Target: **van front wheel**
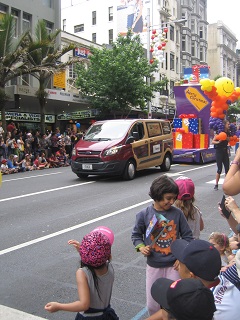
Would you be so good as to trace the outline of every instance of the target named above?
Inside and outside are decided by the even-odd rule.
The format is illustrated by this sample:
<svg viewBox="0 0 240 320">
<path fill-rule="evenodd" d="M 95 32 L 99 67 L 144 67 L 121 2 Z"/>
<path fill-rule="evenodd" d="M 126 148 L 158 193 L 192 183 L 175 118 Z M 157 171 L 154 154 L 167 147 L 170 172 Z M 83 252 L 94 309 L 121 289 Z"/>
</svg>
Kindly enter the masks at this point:
<svg viewBox="0 0 240 320">
<path fill-rule="evenodd" d="M 133 180 L 135 178 L 136 172 L 136 166 L 133 160 L 128 160 L 128 161 L 125 168 L 123 175 L 123 178 L 126 180 Z"/>
<path fill-rule="evenodd" d="M 166 154 L 163 161 L 162 165 L 160 166 L 162 171 L 169 171 L 171 167 L 171 158 L 169 154 Z"/>
</svg>

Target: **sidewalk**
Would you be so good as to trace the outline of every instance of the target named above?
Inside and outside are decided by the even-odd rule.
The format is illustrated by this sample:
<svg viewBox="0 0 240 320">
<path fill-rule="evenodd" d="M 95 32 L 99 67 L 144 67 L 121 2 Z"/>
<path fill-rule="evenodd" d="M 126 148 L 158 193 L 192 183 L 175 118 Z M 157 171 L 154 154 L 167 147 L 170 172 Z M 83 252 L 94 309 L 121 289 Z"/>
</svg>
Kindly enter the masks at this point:
<svg viewBox="0 0 240 320">
<path fill-rule="evenodd" d="M 16 320 L 14 319 L 23 320 L 39 320 L 44 319 L 46 320 L 46 318 L 41 318 L 24 312 L 14 309 L 1 305 L 0 306 L 0 319 L 9 320 Z"/>
</svg>

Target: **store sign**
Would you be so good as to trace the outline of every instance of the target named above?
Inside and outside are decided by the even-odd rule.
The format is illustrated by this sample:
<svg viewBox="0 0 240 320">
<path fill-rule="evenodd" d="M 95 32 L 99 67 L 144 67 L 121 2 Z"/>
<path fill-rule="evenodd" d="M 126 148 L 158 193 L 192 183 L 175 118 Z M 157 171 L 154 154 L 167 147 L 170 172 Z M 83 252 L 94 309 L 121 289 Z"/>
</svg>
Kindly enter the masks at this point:
<svg viewBox="0 0 240 320">
<path fill-rule="evenodd" d="M 5 113 L 6 121 L 12 120 L 15 121 L 38 122 L 41 122 L 41 115 L 39 114 L 20 112 L 7 112 Z M 45 123 L 55 123 L 55 115 L 45 115 Z M 1 120 L 1 116 L 0 114 L 0 118 Z"/>
<path fill-rule="evenodd" d="M 86 58 L 87 59 L 90 53 L 90 50 L 82 47 L 78 48 L 73 49 L 73 56 L 78 57 Z"/>
<path fill-rule="evenodd" d="M 60 72 L 59 72 L 53 75 L 53 86 L 57 88 L 60 88 L 65 89 L 66 85 L 66 72 L 65 70 Z"/>
<path fill-rule="evenodd" d="M 88 110 L 84 110 L 75 112 L 59 114 L 57 117 L 57 120 L 66 120 L 77 119 L 92 118 L 98 115 L 99 113 L 99 111 L 95 109 L 90 109 Z"/>
</svg>

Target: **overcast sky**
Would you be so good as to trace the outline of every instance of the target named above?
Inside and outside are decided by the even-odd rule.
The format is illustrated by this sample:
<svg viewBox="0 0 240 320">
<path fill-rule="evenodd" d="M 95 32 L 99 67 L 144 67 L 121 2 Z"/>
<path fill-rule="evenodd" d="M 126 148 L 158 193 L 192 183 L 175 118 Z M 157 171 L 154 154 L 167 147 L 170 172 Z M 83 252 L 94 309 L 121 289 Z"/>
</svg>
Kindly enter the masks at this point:
<svg viewBox="0 0 240 320">
<path fill-rule="evenodd" d="M 238 0 L 228 0 L 224 1 L 218 0 L 208 0 L 207 3 L 207 21 L 210 23 L 214 23 L 220 20 L 233 32 L 238 40 L 237 44 L 237 48 L 239 48 L 240 50 L 240 1 Z"/>
</svg>

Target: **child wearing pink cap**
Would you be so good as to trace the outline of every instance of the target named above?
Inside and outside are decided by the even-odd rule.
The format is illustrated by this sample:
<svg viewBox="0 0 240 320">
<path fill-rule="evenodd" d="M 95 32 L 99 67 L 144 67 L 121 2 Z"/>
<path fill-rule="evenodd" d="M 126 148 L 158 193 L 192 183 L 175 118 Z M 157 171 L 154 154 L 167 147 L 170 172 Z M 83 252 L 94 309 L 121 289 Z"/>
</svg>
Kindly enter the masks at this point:
<svg viewBox="0 0 240 320">
<path fill-rule="evenodd" d="M 95 229 L 84 237 L 81 243 L 75 240 L 69 240 L 68 243 L 74 246 L 80 254 L 81 260 L 81 266 L 76 273 L 76 277 L 79 300 L 69 303 L 50 302 L 46 304 L 45 309 L 50 312 L 63 311 L 77 312 L 75 320 L 85 319 L 86 320 L 94 319 L 105 320 L 103 319 L 115 320 L 119 319 L 114 310 L 111 308 L 110 303 L 114 278 L 114 272 L 111 262 L 110 264 L 111 254 L 111 245 L 114 237 L 112 231 L 106 227 L 101 233 L 100 228 Z M 106 235 L 108 231 L 110 236 Z"/>
<path fill-rule="evenodd" d="M 190 178 L 181 176 L 175 180 L 175 182 L 178 186 L 179 190 L 179 193 L 177 199 L 174 204 L 177 207 L 182 210 L 185 216 L 192 231 L 194 239 L 199 239 L 200 235 L 200 230 L 201 232 L 204 228 L 204 224 L 201 211 L 200 212 L 199 208 L 194 205 L 195 197 L 194 199 L 195 190 L 195 186 L 193 182 Z"/>
</svg>

